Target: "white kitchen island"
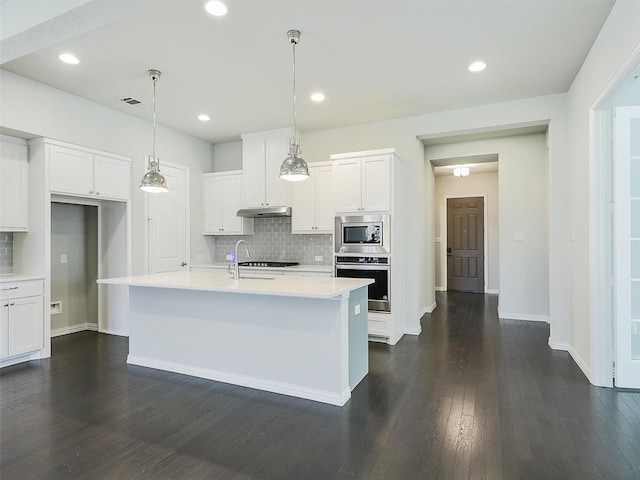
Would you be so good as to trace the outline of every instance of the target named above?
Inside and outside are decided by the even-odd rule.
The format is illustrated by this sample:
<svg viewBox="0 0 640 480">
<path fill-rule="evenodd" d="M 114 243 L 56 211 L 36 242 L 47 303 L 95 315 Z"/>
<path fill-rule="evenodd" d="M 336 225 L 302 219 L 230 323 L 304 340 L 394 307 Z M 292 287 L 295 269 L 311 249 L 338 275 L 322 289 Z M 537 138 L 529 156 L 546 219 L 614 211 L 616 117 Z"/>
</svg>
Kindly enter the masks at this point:
<svg viewBox="0 0 640 480">
<path fill-rule="evenodd" d="M 283 276 L 272 278 L 242 278 L 235 280 L 220 272 L 177 272 L 97 280 L 99 284 L 129 285 L 129 348 L 128 363 L 190 375 L 343 406 L 349 399 L 352 391 L 368 372 L 367 286 L 374 281 L 365 279 Z"/>
</svg>

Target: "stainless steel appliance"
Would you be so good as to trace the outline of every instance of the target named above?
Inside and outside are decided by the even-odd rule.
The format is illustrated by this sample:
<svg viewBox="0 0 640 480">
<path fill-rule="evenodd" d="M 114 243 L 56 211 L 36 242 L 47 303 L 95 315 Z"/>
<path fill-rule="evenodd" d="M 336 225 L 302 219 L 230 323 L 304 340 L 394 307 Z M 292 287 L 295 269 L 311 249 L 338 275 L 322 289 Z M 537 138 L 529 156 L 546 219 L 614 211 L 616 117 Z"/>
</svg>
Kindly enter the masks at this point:
<svg viewBox="0 0 640 480">
<path fill-rule="evenodd" d="M 390 253 L 390 215 L 360 215 L 356 216 L 335 216 L 335 253 L 344 253 L 383 254 Z"/>
<path fill-rule="evenodd" d="M 284 267 L 295 266 L 299 264 L 298 262 L 273 261 L 263 261 L 257 260 L 259 261 L 251 261 L 239 262 L 238 266 L 245 267 Z"/>
<path fill-rule="evenodd" d="M 360 278 L 369 278 L 374 280 L 374 283 L 368 286 L 368 310 L 373 311 L 390 312 L 390 268 L 389 257 L 371 256 L 335 256 L 335 277 Z"/>
</svg>

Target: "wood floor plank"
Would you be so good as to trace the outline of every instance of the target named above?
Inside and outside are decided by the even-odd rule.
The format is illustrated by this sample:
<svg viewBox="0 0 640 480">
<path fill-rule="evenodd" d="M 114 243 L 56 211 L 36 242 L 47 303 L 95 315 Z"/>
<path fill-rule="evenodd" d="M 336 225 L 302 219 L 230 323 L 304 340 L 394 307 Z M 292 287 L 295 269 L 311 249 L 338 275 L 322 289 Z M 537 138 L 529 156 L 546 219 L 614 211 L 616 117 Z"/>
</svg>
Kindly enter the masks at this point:
<svg viewBox="0 0 640 480">
<path fill-rule="evenodd" d="M 3 480 L 42 479 L 201 479 L 348 480 L 467 479 L 505 480 L 534 479 L 640 479 L 640 392 L 592 387 L 569 355 L 548 348 L 548 324 L 497 319 L 497 296 L 439 292 L 437 310 L 423 317 L 421 337 L 406 336 L 396 345 L 369 343 L 370 373 L 352 393 L 352 399 L 342 408 L 192 377 L 127 365 L 128 339 L 86 331 L 53 339 L 53 357 L 0 369 L 0 476 Z"/>
</svg>

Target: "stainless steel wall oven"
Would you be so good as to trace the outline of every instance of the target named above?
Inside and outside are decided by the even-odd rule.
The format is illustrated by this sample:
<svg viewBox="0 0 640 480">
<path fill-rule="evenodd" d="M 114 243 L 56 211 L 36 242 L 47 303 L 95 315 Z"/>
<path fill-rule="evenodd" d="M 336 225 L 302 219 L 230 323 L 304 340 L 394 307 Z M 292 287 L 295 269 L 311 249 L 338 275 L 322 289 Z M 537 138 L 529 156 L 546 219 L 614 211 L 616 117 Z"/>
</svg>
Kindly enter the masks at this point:
<svg viewBox="0 0 640 480">
<path fill-rule="evenodd" d="M 390 265 L 388 257 L 368 256 L 335 256 L 335 277 L 360 278 L 368 278 L 373 279 L 375 283 L 368 286 L 368 309 L 371 311 L 390 312 Z"/>
</svg>

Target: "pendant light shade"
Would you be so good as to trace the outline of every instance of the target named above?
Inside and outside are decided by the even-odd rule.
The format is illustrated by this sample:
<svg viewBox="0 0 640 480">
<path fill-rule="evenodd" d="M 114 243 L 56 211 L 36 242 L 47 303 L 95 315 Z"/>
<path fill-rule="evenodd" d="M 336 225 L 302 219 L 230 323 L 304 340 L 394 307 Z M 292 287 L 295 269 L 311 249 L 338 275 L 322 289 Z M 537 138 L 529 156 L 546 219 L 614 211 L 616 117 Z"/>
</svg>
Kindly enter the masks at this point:
<svg viewBox="0 0 640 480">
<path fill-rule="evenodd" d="M 295 48 L 300 39 L 300 31 L 296 30 L 289 30 L 287 33 L 288 40 L 292 46 L 293 54 L 293 131 L 289 146 L 289 155 L 283 162 L 280 169 L 280 178 L 290 181 L 300 181 L 309 178 L 309 172 L 307 164 L 304 159 L 299 156 L 301 152 L 300 147 L 300 141 L 296 133 L 296 94 L 295 71 Z"/>
<path fill-rule="evenodd" d="M 161 75 L 160 71 L 153 69 L 148 71 L 150 77 L 153 82 L 153 142 L 152 155 L 147 157 L 148 167 L 148 171 L 144 176 L 140 185 L 140 189 L 146 192 L 153 193 L 162 193 L 168 191 L 167 183 L 165 178 L 160 172 L 159 158 L 155 154 L 156 128 L 156 108 L 155 104 L 156 90 L 156 83 Z"/>
</svg>

